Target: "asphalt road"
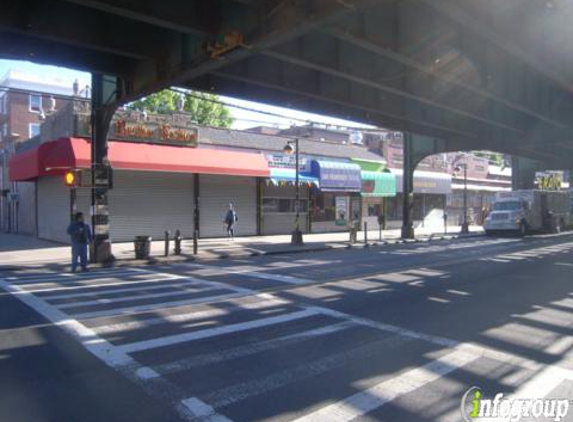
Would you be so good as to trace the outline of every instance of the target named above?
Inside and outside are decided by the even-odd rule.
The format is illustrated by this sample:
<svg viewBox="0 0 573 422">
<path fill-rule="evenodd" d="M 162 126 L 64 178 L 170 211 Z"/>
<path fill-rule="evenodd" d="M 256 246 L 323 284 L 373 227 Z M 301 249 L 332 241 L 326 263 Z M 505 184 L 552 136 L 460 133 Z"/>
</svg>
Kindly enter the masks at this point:
<svg viewBox="0 0 573 422">
<path fill-rule="evenodd" d="M 500 394 L 531 399 L 561 399 L 550 418 L 534 418 L 532 412 L 520 420 L 555 420 L 566 405 L 573 404 L 573 234 L 496 239 L 483 237 L 421 244 L 406 244 L 359 250 L 347 250 L 147 267 L 102 269 L 85 274 L 64 274 L 56 268 L 29 268 L 0 274 L 0 368 L 0 421 L 20 422 L 125 421 L 200 421 L 227 422 L 462 421 L 460 405 L 465 392 L 477 385 L 486 399 Z M 573 421 L 573 408 L 560 420 Z"/>
</svg>

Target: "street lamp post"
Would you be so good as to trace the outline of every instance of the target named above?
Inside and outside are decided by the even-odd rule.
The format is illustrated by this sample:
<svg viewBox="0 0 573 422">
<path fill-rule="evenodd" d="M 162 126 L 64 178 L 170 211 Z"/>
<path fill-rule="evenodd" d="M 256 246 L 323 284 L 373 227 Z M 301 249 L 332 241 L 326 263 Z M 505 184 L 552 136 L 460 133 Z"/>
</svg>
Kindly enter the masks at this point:
<svg viewBox="0 0 573 422">
<path fill-rule="evenodd" d="M 293 146 L 293 142 L 289 141 L 284 148 L 285 153 L 291 155 L 294 151 L 295 155 L 295 220 L 294 229 L 292 233 L 291 240 L 291 245 L 303 245 L 303 237 L 302 233 L 300 229 L 300 209 L 299 202 L 300 196 L 299 177 L 299 140 L 297 137 L 294 141 L 294 148 Z"/>
<path fill-rule="evenodd" d="M 467 163 L 461 163 L 453 170 L 457 173 L 461 172 L 461 168 L 463 168 L 464 182 L 463 208 L 463 221 L 461 227 L 461 234 L 468 234 L 469 232 L 468 216 L 467 197 Z"/>
</svg>

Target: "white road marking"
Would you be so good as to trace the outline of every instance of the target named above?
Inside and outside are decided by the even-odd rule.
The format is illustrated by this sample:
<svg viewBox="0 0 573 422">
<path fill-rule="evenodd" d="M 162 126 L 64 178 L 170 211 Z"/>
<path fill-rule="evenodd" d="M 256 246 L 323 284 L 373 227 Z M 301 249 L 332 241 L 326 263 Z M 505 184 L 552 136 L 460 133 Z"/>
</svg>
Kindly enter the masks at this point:
<svg viewBox="0 0 573 422">
<path fill-rule="evenodd" d="M 39 289 L 35 288 L 31 289 L 27 288 L 25 290 L 31 293 L 55 292 L 76 290 L 81 289 L 97 289 L 105 287 L 110 287 L 127 285 L 142 284 L 144 285 L 152 283 L 157 284 L 164 282 L 174 282 L 169 284 L 184 283 L 194 284 L 198 282 L 192 281 L 185 281 L 183 277 L 174 277 L 172 278 L 160 278 L 146 279 L 127 281 L 116 281 L 108 283 L 84 284 L 74 286 L 70 286 Z M 88 296 L 100 293 L 115 292 L 120 292 L 143 289 L 148 290 L 150 288 L 146 286 L 142 287 L 133 286 L 122 289 L 105 289 L 82 293 L 70 293 L 43 295 L 42 298 L 49 299 L 53 299 Z"/>
<path fill-rule="evenodd" d="M 407 394 L 452 372 L 476 360 L 477 356 L 458 350 L 454 351 L 419 368 L 412 369 L 393 378 L 384 381 L 364 391 L 355 394 L 343 400 L 320 409 L 297 419 L 291 422 L 349 422 L 378 408 L 400 396 Z"/>
<path fill-rule="evenodd" d="M 153 369 L 142 365 L 131 357 L 107 341 L 97 336 L 95 332 L 74 319 L 70 318 L 65 314 L 34 295 L 0 278 L 0 287 L 40 314 L 72 336 L 89 352 L 98 358 L 110 367 L 120 372 L 130 380 L 146 389 L 149 394 L 167 401 L 172 402 L 173 398 L 182 396 L 181 391 L 172 384 L 157 376 Z M 186 409 L 175 406 L 181 417 L 190 422 L 200 422 Z M 232 422 L 224 419 L 213 419 L 212 422 Z M 210 419 L 204 419 L 205 422 Z"/>
<path fill-rule="evenodd" d="M 95 272 L 77 273 L 69 276 L 65 276 L 62 274 L 52 274 L 44 276 L 40 275 L 32 275 L 24 277 L 16 277 L 11 279 L 9 283 L 21 285 L 41 283 L 56 282 L 71 283 L 81 281 L 93 281 L 105 279 L 113 279 L 114 277 L 129 276 L 135 276 L 140 275 L 138 271 L 131 270 L 124 270 L 115 272 L 110 270 L 106 271 Z M 101 275 L 103 277 L 97 277 Z"/>
<path fill-rule="evenodd" d="M 96 335 L 96 333 L 47 303 L 17 286 L 10 284 L 0 279 L 0 286 L 15 296 L 21 301 L 73 336 L 91 353 L 99 358 L 113 368 L 132 365 L 136 362 L 125 353 L 118 349 L 110 343 Z"/>
<path fill-rule="evenodd" d="M 101 305 L 142 300 L 160 298 L 175 296 L 180 296 L 184 294 L 200 293 L 215 290 L 215 287 L 209 286 L 181 286 L 180 284 L 181 290 L 159 293 L 153 293 L 128 297 L 110 298 L 102 298 L 90 300 L 67 303 L 60 305 L 58 304 L 54 305 L 60 309 L 74 308 L 78 307 L 103 304 Z"/>
<path fill-rule="evenodd" d="M 311 283 L 311 280 L 284 275 L 271 273 L 266 273 L 258 271 L 254 271 L 248 268 L 238 269 L 229 269 L 225 267 L 202 265 L 204 264 L 184 264 L 185 266 L 217 271 L 221 274 L 236 274 L 248 276 L 250 277 L 283 282 L 291 284 L 300 285 Z"/>
<path fill-rule="evenodd" d="M 281 370 L 260 378 L 252 379 L 207 393 L 203 398 L 217 408 L 230 405 L 261 394 L 265 394 L 269 392 L 336 369 L 350 362 L 366 362 L 380 355 L 380 349 L 389 343 L 400 346 L 408 339 L 398 336 L 391 337 L 356 346 L 356 347 L 309 361 Z"/>
<path fill-rule="evenodd" d="M 565 380 L 573 381 L 573 371 L 555 366 L 551 366 L 545 368 L 519 387 L 519 388 L 512 396 L 516 398 L 544 398 L 546 397 Z"/>
<path fill-rule="evenodd" d="M 195 304 L 223 300 L 236 297 L 244 296 L 245 292 L 237 292 L 235 293 L 223 294 L 190 299 L 186 300 L 174 301 L 132 306 L 80 313 L 73 314 L 76 319 L 89 319 L 102 317 L 119 316 L 135 314 L 150 311 L 157 309 L 171 308 Z"/>
<path fill-rule="evenodd" d="M 355 316 L 327 308 L 311 306 L 305 308 L 314 311 L 337 318 L 352 321 L 358 324 L 378 329 L 379 330 L 397 334 L 401 336 L 421 340 L 441 346 L 448 347 L 454 347 L 460 344 L 459 342 L 446 338 L 418 332 L 393 325 L 379 322 L 364 318 Z"/>
<path fill-rule="evenodd" d="M 555 262 L 554 265 L 562 266 L 566 266 L 571 267 L 573 266 L 573 263 L 561 262 Z"/>
<path fill-rule="evenodd" d="M 191 412 L 197 421 L 204 422 L 232 422 L 231 420 L 224 416 L 220 414 L 216 413 L 214 409 L 202 401 L 195 397 L 182 400 L 181 404 Z"/>
<path fill-rule="evenodd" d="M 352 322 L 347 321 L 296 333 L 260 342 L 238 346 L 230 349 L 215 351 L 201 355 L 153 366 L 155 370 L 158 374 L 164 375 L 184 371 L 201 366 L 210 365 L 259 353 L 287 346 L 306 340 L 313 339 L 331 334 L 357 326 Z"/>
<path fill-rule="evenodd" d="M 261 319 L 252 320 L 245 322 L 217 327 L 198 331 L 179 334 L 151 339 L 118 346 L 124 353 L 130 353 L 168 346 L 176 344 L 228 334 L 282 323 L 317 315 L 319 312 L 312 310 L 304 310 Z"/>
<path fill-rule="evenodd" d="M 178 323 L 189 322 L 213 318 L 227 314 L 235 310 L 255 310 L 267 308 L 280 305 L 288 304 L 290 302 L 281 300 L 262 298 L 263 301 L 259 302 L 239 304 L 233 304 L 226 308 L 216 308 L 203 311 L 196 311 L 177 314 L 171 314 L 164 312 L 158 312 L 159 316 L 151 318 L 108 324 L 92 328 L 97 334 L 106 334 L 145 328 L 166 323 Z"/>
</svg>

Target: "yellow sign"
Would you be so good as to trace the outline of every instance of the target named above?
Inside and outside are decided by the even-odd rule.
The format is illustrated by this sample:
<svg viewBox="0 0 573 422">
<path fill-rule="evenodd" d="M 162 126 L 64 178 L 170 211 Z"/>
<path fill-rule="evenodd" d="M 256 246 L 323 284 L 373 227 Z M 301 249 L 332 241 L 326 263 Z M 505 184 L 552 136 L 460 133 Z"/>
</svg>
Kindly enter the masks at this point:
<svg viewBox="0 0 573 422">
<path fill-rule="evenodd" d="M 541 173 L 537 174 L 537 178 L 536 183 L 539 189 L 544 190 L 560 190 L 562 186 L 562 173 L 552 172 L 550 173 Z"/>
</svg>

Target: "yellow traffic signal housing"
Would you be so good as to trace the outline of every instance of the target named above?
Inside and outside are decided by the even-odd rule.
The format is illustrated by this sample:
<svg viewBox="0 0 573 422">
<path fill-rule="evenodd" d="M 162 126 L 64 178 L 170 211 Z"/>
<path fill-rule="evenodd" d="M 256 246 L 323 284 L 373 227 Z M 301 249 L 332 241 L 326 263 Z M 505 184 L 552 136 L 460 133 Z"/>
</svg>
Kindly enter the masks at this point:
<svg viewBox="0 0 573 422">
<path fill-rule="evenodd" d="M 64 177 L 65 185 L 69 187 L 78 187 L 80 183 L 80 178 L 79 174 L 75 171 L 67 171 Z"/>
</svg>

